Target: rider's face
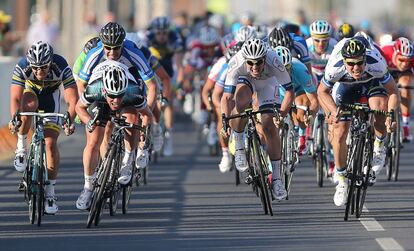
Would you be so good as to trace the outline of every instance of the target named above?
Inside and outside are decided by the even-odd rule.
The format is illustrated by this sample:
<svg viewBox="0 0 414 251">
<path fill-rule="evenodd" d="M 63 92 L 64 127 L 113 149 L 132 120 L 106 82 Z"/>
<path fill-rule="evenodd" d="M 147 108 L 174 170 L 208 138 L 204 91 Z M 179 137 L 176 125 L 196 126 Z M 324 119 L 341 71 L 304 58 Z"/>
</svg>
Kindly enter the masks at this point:
<svg viewBox="0 0 414 251">
<path fill-rule="evenodd" d="M 327 38 L 313 38 L 313 43 L 315 50 L 315 52 L 319 54 L 323 54 L 326 50 L 328 46 L 329 41 L 329 37 Z"/>
<path fill-rule="evenodd" d="M 106 99 L 107 103 L 109 106 L 111 110 L 119 110 L 121 108 L 122 104 L 123 95 L 119 96 L 114 96 L 114 97 L 110 95 L 106 95 Z"/>
<path fill-rule="evenodd" d="M 112 60 L 118 60 L 120 58 L 122 51 L 122 45 L 116 46 L 110 46 L 104 45 L 104 52 L 107 59 Z"/>
<path fill-rule="evenodd" d="M 364 57 L 361 57 L 357 58 L 350 58 L 344 59 L 344 64 L 347 71 L 354 79 L 360 79 L 364 73 L 366 62 Z"/>
<path fill-rule="evenodd" d="M 264 68 L 264 66 L 265 58 L 261 58 L 253 60 L 251 59 L 246 59 L 246 63 L 248 71 L 250 72 L 251 76 L 255 77 L 259 77 L 261 74 Z"/>
<path fill-rule="evenodd" d="M 162 44 L 167 42 L 168 40 L 168 30 L 156 30 L 155 33 L 155 38 L 157 42 Z"/>
<path fill-rule="evenodd" d="M 50 65 L 50 63 L 42 66 L 31 66 L 32 70 L 33 73 L 36 78 L 36 79 L 40 80 L 44 80 L 46 77 L 49 71 Z"/>
<path fill-rule="evenodd" d="M 397 55 L 396 57 L 395 64 L 398 69 L 398 70 L 403 71 L 408 70 L 411 66 L 412 62 L 412 58 L 401 56 L 403 55 Z"/>
</svg>

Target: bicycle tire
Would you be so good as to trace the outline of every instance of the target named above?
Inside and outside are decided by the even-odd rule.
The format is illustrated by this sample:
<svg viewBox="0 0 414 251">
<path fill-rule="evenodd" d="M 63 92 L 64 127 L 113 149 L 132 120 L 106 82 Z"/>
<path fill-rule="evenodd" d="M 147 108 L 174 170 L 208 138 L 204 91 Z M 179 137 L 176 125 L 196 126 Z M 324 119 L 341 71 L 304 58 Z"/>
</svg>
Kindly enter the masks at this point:
<svg viewBox="0 0 414 251">
<path fill-rule="evenodd" d="M 100 215 L 104 200 L 104 194 L 106 187 L 106 183 L 109 177 L 111 162 L 112 164 L 112 152 L 115 150 L 112 147 L 108 153 L 107 152 L 106 160 L 102 161 L 99 167 L 98 174 L 98 178 L 95 185 L 92 197 L 92 200 L 88 217 L 87 222 L 87 228 L 90 228 L 94 221 L 96 226 L 99 222 Z"/>
<path fill-rule="evenodd" d="M 112 177 L 111 184 L 112 182 L 111 189 L 111 194 L 109 198 L 109 210 L 110 216 L 114 216 L 116 213 L 120 196 L 122 191 L 120 185 L 117 180 L 117 177 L 119 177 L 119 172 L 121 163 L 121 159 L 123 155 L 122 152 L 122 145 L 120 146 L 115 146 L 116 150 L 114 160 L 111 164 L 112 175 L 109 177 Z M 131 179 L 132 181 L 132 177 L 131 175 Z"/>
<path fill-rule="evenodd" d="M 280 171 L 280 175 L 283 179 L 283 183 L 286 184 L 286 180 L 287 176 L 285 175 L 288 167 L 288 141 L 287 136 L 289 132 L 288 131 L 288 125 L 286 124 L 284 124 L 282 129 L 281 140 L 281 146 L 282 152 L 281 152 Z"/>
<path fill-rule="evenodd" d="M 399 168 L 400 156 L 400 152 L 402 147 L 401 134 L 401 118 L 399 115 L 397 121 L 397 129 L 395 133 L 394 131 L 394 146 L 392 150 L 392 174 L 392 178 L 394 181 L 398 181 Z"/>
<path fill-rule="evenodd" d="M 44 211 L 44 173 L 46 172 L 45 161 L 45 142 L 42 140 L 38 147 L 39 147 L 38 151 L 39 157 L 37 165 L 38 166 L 37 173 L 37 180 L 36 185 L 37 187 L 36 194 L 37 219 L 37 225 L 40 226 L 42 218 Z"/>
<path fill-rule="evenodd" d="M 252 143 L 254 155 L 253 153 L 253 155 L 255 163 L 255 168 L 257 168 L 257 171 L 259 179 L 259 191 L 262 204 L 264 211 L 265 214 L 269 214 L 273 217 L 273 212 L 271 202 L 268 185 L 266 176 L 264 170 L 268 168 L 268 165 L 264 166 L 265 162 L 263 161 L 265 160 L 263 155 L 261 151 L 259 142 L 253 138 L 253 145 Z"/>
<path fill-rule="evenodd" d="M 324 179 L 324 161 L 324 157 L 326 158 L 326 155 L 324 156 L 324 147 L 325 143 L 324 138 L 324 129 L 323 124 L 319 122 L 318 125 L 316 133 L 316 153 L 315 151 L 316 157 L 315 155 L 316 177 L 317 184 L 319 187 L 323 187 Z"/>
<path fill-rule="evenodd" d="M 33 165 L 32 161 L 33 159 L 32 154 L 32 150 L 31 150 L 27 159 L 27 165 L 26 170 L 24 175 L 24 179 L 26 179 L 25 196 L 26 201 L 27 200 L 28 204 L 29 218 L 29 223 L 34 224 L 36 217 L 36 196 L 34 192 L 33 194 L 33 186 L 32 177 Z"/>
<path fill-rule="evenodd" d="M 122 214 L 126 214 L 128 210 L 130 199 L 130 197 L 132 193 L 134 181 L 135 181 L 139 178 L 135 167 L 135 163 L 133 163 L 133 167 L 130 181 L 127 185 L 123 186 L 122 187 L 122 200 L 121 204 L 122 210 Z"/>
<path fill-rule="evenodd" d="M 346 205 L 345 210 L 344 221 L 347 221 L 349 217 L 349 213 L 353 214 L 354 213 L 355 205 L 355 199 L 354 195 L 356 184 L 357 167 L 361 165 L 362 163 L 362 144 L 364 143 L 359 140 L 358 141 L 351 149 L 351 153 L 355 153 L 351 156 L 351 167 L 352 169 L 351 176 L 348 180 L 348 193 Z M 355 150 L 354 152 L 354 148 L 355 146 Z"/>
</svg>

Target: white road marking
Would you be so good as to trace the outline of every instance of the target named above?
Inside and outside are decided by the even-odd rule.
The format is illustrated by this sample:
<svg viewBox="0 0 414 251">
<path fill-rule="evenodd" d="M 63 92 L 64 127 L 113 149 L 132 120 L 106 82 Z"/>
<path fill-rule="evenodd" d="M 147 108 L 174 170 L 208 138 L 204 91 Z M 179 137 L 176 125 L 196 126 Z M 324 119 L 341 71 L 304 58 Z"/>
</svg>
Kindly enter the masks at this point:
<svg viewBox="0 0 414 251">
<path fill-rule="evenodd" d="M 373 218 L 360 218 L 360 221 L 363 226 L 368 230 L 366 231 L 385 231 L 385 229 Z"/>
<path fill-rule="evenodd" d="M 384 251 L 404 251 L 404 248 L 397 243 L 393 238 L 376 238 L 376 240 L 381 247 Z"/>
</svg>

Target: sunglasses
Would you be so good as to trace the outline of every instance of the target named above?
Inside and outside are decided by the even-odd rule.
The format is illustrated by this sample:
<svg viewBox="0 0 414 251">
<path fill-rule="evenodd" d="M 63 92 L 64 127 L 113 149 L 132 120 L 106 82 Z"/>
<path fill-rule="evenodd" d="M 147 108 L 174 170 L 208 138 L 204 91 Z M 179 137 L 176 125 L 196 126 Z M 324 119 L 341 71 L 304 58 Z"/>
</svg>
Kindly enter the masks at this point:
<svg viewBox="0 0 414 251">
<path fill-rule="evenodd" d="M 252 66 L 256 65 L 259 66 L 263 64 L 264 63 L 264 59 L 261 59 L 257 60 L 248 60 L 246 61 L 247 65 Z"/>
<path fill-rule="evenodd" d="M 313 38 L 313 41 L 317 43 L 326 43 L 330 40 L 328 39 L 317 39 Z"/>
<path fill-rule="evenodd" d="M 119 50 L 122 46 L 123 45 L 114 46 L 104 45 L 104 48 L 109 51 L 112 50 Z"/>
<path fill-rule="evenodd" d="M 125 93 L 119 94 L 114 95 L 116 94 L 110 94 L 108 93 L 106 94 L 108 98 L 114 99 L 119 98 L 123 98 Z"/>
<path fill-rule="evenodd" d="M 344 60 L 345 63 L 349 66 L 353 66 L 357 65 L 360 66 L 364 64 L 365 64 L 365 60 L 354 61 L 350 61 Z"/>
<path fill-rule="evenodd" d="M 45 64 L 47 65 L 37 66 L 31 66 L 31 67 L 33 71 L 45 70 L 51 65 L 49 64 Z"/>
</svg>

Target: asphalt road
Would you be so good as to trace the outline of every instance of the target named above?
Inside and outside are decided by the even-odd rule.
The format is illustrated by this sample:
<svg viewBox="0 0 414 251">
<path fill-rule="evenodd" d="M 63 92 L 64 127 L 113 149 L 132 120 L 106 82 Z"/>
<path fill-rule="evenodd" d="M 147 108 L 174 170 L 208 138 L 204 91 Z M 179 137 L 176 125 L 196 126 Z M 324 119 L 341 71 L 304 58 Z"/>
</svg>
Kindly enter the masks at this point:
<svg viewBox="0 0 414 251">
<path fill-rule="evenodd" d="M 368 190 L 365 212 L 360 220 L 352 216 L 348 222 L 343 221 L 344 208 L 333 205 L 334 186 L 327 181 L 324 188 L 317 187 L 314 171 L 309 160 L 304 160 L 296 170 L 289 201 L 273 202 L 274 216 L 264 215 L 259 200 L 247 185 L 234 186 L 234 172 L 221 174 L 218 170 L 219 157 L 209 157 L 206 144 L 198 140 L 192 125 L 187 123 L 179 123 L 174 134 L 174 156 L 161 158 L 149 169 L 149 185 L 135 188 L 130 204 L 129 212 L 125 216 L 119 213 L 111 218 L 106 210 L 99 226 L 86 229 L 87 212 L 76 210 L 75 201 L 83 186 L 83 177 L 81 159 L 84 143 L 84 132 L 80 130 L 74 135 L 60 143 L 61 165 L 56 190 L 58 198 L 59 212 L 54 216 L 44 216 L 41 227 L 28 224 L 28 209 L 17 189 L 19 175 L 11 165 L 11 160 L 0 162 L 0 250 L 179 250 L 375 250 L 414 250 L 414 171 L 413 144 L 406 144 L 401 156 L 400 178 L 399 182 L 387 182 L 383 174 L 378 180 L 376 185 Z"/>
</svg>

